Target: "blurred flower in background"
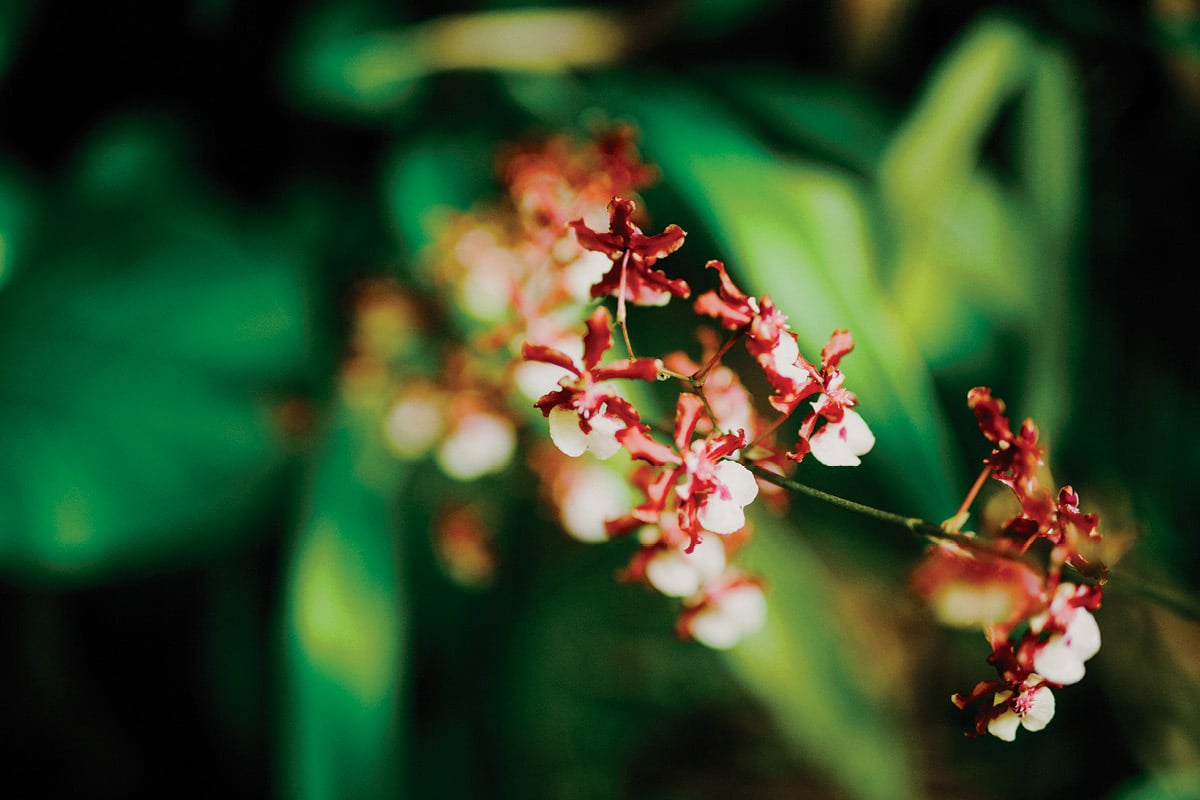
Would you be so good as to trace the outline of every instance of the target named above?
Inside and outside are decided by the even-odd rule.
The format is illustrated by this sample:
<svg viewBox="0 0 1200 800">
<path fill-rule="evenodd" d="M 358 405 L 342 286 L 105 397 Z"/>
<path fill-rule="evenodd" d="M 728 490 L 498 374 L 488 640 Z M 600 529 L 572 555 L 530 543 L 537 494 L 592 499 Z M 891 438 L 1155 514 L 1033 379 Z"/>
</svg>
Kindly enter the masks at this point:
<svg viewBox="0 0 1200 800">
<path fill-rule="evenodd" d="M 1186 277 L 1196 260 L 1200 130 L 1200 5 L 1190 0 L 926 3 L 921 0 L 692 0 L 644 4 L 315 2 L 282 12 L 221 0 L 147 7 L 18 0 L 0 6 L 0 589 L 10 791 L 126 797 L 225 793 L 288 797 L 1008 797 L 1016 773 L 1024 796 L 1152 800 L 1200 796 L 1200 655 L 1194 378 L 1199 373 Z M 667 439 L 677 398 L 652 379 L 660 366 L 692 376 L 723 346 L 690 304 L 720 284 L 710 303 L 771 302 L 794 332 L 759 348 L 730 348 L 706 381 L 714 422 L 694 421 L 699 436 L 764 433 L 796 352 L 834 354 L 815 366 L 827 420 L 812 438 L 813 460 L 755 462 L 799 482 L 917 519 L 951 518 L 990 451 L 964 401 L 968 387 L 988 384 L 1037 425 L 1045 456 L 1022 473 L 1068 493 L 1052 503 L 1068 568 L 1112 567 L 1103 602 L 1086 586 L 1033 619 L 1041 574 L 1012 561 L 970 560 L 879 522 L 710 464 L 730 491 L 714 536 L 680 528 L 677 514 L 630 516 L 650 478 L 623 455 L 605 459 L 573 410 L 570 432 L 533 406 L 541 398 L 628 355 L 666 359 L 614 388 L 590 419 L 633 405 Z M 1031 658 L 1007 685 L 980 689 L 982 738 L 948 695 L 977 681 L 998 621 Z M 626 275 L 609 202 L 627 197 L 639 237 L 662 245 Z M 1011 528 L 1018 499 L 985 486 L 970 525 L 983 538 Z M 628 337 L 602 356 L 583 339 L 585 320 L 617 311 L 628 298 Z M 831 408 L 846 368 L 859 406 Z M 843 366 L 830 331 L 853 331 L 854 352 Z M 669 304 L 635 307 L 638 287 Z"/>
</svg>

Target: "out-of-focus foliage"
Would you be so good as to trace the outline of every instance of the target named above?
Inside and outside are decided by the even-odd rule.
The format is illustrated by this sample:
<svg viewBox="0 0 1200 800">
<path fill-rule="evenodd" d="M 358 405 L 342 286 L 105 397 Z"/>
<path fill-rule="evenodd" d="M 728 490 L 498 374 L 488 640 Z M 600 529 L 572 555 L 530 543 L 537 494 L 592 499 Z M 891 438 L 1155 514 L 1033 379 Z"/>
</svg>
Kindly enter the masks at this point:
<svg viewBox="0 0 1200 800">
<path fill-rule="evenodd" d="M 978 678 L 983 641 L 938 631 L 904 588 L 920 544 L 796 497 L 786 520 L 760 516 L 744 562 L 767 579 L 768 627 L 725 655 L 674 640 L 663 599 L 612 580 L 629 546 L 568 543 L 540 509 L 524 462 L 472 484 L 451 481 L 428 459 L 401 468 L 383 446 L 380 396 L 437 361 L 452 319 L 438 318 L 423 263 L 444 222 L 496 193 L 495 157 L 503 143 L 628 120 L 662 179 L 644 197 L 657 230 L 674 221 L 690 233 L 673 262 L 697 288 L 714 285 L 704 261 L 721 257 L 741 284 L 776 300 L 813 354 L 836 328 L 850 328 L 857 346 L 844 365 L 879 441 L 860 472 L 830 475 L 803 463 L 800 479 L 935 522 L 952 515 L 984 452 L 962 398 L 971 385 L 989 383 L 1043 429 L 1056 477 L 1071 480 L 1132 552 L 1118 565 L 1195 586 L 1196 380 L 1190 301 L 1176 275 L 1195 260 L 1200 101 L 1195 3 L 1048 2 L 940 4 L 908 0 L 790 4 L 761 0 L 645 4 L 316 3 L 294 17 L 238 4 L 197 3 L 175 11 L 102 8 L 64 45 L 66 3 L 5 3 L 0 13 L 0 568 L 6 580 L 9 718 L 20 739 L 13 776 L 30 777 L 44 753 L 79 752 L 82 767 L 43 776 L 48 793 L 174 794 L 195 773 L 213 795 L 245 789 L 289 797 L 1008 797 L 1090 796 L 1142 800 L 1200 795 L 1195 627 L 1113 585 L 1099 616 L 1106 637 L 1084 688 L 1063 695 L 1052 727 L 1011 744 L 961 739 L 967 724 L 945 698 Z M 376 372 L 354 361 L 355 294 L 381 275 L 411 291 L 424 331 Z M 435 540 L 447 508 L 476 508 L 495 534 L 496 573 L 489 581 L 457 583 Z M 635 339 L 684 341 L 680 315 L 636 317 Z M 108 94 L 76 93 L 93 65 Z M 868 32 L 863 6 L 890 24 Z M 178 720 L 169 738 L 153 720 Z"/>
<path fill-rule="evenodd" d="M 131 567 L 174 563 L 238 540 L 247 517 L 259 508 L 284 453 L 284 432 L 277 411 L 287 383 L 298 378 L 310 346 L 304 241 L 281 222 L 249 228 L 200 190 L 170 145 L 169 132 L 127 121 L 98 134 L 74 167 L 72 179 L 47 206 L 40 225 L 27 222 L 13 241 L 18 273 L 0 294 L 0 358 L 6 378 L 0 408 L 4 431 L 0 462 L 6 490 L 1 508 L 3 568 L 11 576 L 58 574 L 93 578 Z"/>
</svg>

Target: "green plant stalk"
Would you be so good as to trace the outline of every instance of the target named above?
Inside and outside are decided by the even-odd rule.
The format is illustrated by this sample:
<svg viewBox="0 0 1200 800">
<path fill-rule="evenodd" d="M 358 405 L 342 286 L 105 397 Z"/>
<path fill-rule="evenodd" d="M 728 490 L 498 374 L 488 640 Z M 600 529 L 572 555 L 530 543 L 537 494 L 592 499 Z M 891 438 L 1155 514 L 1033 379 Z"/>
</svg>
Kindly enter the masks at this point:
<svg viewBox="0 0 1200 800">
<path fill-rule="evenodd" d="M 922 519 L 890 512 L 840 497 L 789 479 L 752 464 L 745 464 L 751 473 L 763 480 L 792 492 L 806 495 L 830 504 L 836 507 L 904 528 L 916 535 L 938 540 L 949 541 L 970 549 L 1010 558 L 1013 554 L 1000 552 L 988 543 L 966 534 L 951 531 Z M 1105 585 L 1157 604 L 1188 620 L 1200 622 L 1200 599 L 1190 593 L 1175 587 L 1164 586 L 1153 581 L 1124 571 L 1116 575 L 1110 574 Z M 1096 582 L 1092 577 L 1080 575 L 1079 579 L 1088 582 Z"/>
</svg>

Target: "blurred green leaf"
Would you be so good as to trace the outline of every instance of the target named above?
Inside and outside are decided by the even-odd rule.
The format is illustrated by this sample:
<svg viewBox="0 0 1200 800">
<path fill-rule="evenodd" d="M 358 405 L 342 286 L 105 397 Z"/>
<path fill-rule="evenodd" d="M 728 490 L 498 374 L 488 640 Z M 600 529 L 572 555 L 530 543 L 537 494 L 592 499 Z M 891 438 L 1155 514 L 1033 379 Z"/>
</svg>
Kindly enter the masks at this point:
<svg viewBox="0 0 1200 800">
<path fill-rule="evenodd" d="M 0 504 L 0 563 L 5 571 L 94 578 L 133 566 L 180 559 L 225 544 L 247 531 L 238 525 L 262 503 L 261 493 L 280 467 L 285 443 L 272 411 L 283 383 L 299 377 L 309 348 L 304 239 L 278 235 L 273 225 L 237 220 L 214 199 L 202 198 L 182 169 L 174 168 L 178 180 L 123 193 L 113 181 L 104 194 L 85 191 L 86 180 L 45 215 L 27 250 L 29 264 L 0 295 L 0 367 L 7 378 L 0 390 L 0 474 L 9 490 Z M 78 167 L 77 175 L 93 174 L 129 143 L 120 136 L 101 140 Z M 210 525 L 219 525 L 224 535 L 213 539 Z"/>
<path fill-rule="evenodd" d="M 665 178 L 696 211 L 707 228 L 726 248 L 731 269 L 752 293 L 769 295 L 787 315 L 804 352 L 814 359 L 835 328 L 850 329 L 857 347 L 843 367 L 879 440 L 871 459 L 921 514 L 936 518 L 954 507 L 957 483 L 948 465 L 955 463 L 946 441 L 944 420 L 932 391 L 930 375 L 878 283 L 874 240 L 863 187 L 845 174 L 775 155 L 702 95 L 683 84 L 642 75 L 637 80 L 637 93 L 622 84 L 608 86 L 611 107 L 630 113 L 642 130 L 646 153 L 662 170 Z M 654 97 L 654 101 L 638 102 L 633 97 Z"/>
<path fill-rule="evenodd" d="M 1082 78 L 1068 59 L 1060 50 L 1047 46 L 1038 48 L 1029 85 L 1019 101 L 1015 140 L 1022 194 L 1028 204 L 1029 227 L 1034 231 L 1037 251 L 1032 258 L 1036 277 L 1030 292 L 1035 301 L 1027 325 L 1033 339 L 1027 389 L 1029 412 L 1037 417 L 1042 430 L 1053 438 L 1071 415 L 1070 404 L 1063 401 L 1077 376 L 1072 375 L 1071 353 L 1077 352 L 1077 338 L 1087 334 L 1079 328 L 1079 282 L 1075 277 L 1084 216 L 1085 180 L 1084 176 L 1085 146 Z"/>
<path fill-rule="evenodd" d="M 676 5 L 678 10 L 673 9 L 679 16 L 676 24 L 679 32 L 691 38 L 707 39 L 728 37 L 731 33 L 759 20 L 773 10 L 784 4 L 779 0 L 689 0 Z"/>
<path fill-rule="evenodd" d="M 874 175 L 888 141 L 893 125 L 890 115 L 878 100 L 865 92 L 845 84 L 763 68 L 723 68 L 701 73 L 701 81 L 751 116 L 758 125 L 795 147 L 867 175 Z"/>
<path fill-rule="evenodd" d="M 412 96 L 423 77 L 450 70 L 489 70 L 560 74 L 575 68 L 611 63 L 621 58 L 637 30 L 623 15 L 600 9 L 555 7 L 506 9 L 436 17 L 404 27 L 364 27 L 360 19 L 349 20 L 335 8 L 316 13 L 294 45 L 289 77 L 299 97 L 313 104 L 329 108 L 342 108 L 373 115 L 392 114 Z"/>
<path fill-rule="evenodd" d="M 7 284 L 24 260 L 35 218 L 35 202 L 28 184 L 4 165 L 0 165 L 0 290 Z"/>
<path fill-rule="evenodd" d="M 1022 369 L 1028 392 L 1027 413 L 1036 415 L 1042 430 L 1052 437 L 1066 418 L 1066 363 L 1071 310 L 1066 283 L 1080 216 L 1082 119 L 1077 78 L 1063 54 L 1036 43 L 1023 27 L 1003 16 L 988 16 L 970 27 L 943 60 L 886 150 L 879 172 L 880 194 L 894 245 L 889 272 L 896 300 L 924 355 L 936 366 L 967 360 L 986 348 L 998 330 L 1016 331 L 1030 353 Z M 1016 107 L 1011 143 L 1017 184 L 1011 187 L 994 178 L 986 144 L 1001 125 L 1002 113 L 1010 104 Z"/>
<path fill-rule="evenodd" d="M 280 727 L 283 750 L 281 779 L 287 796 L 301 798 L 389 798 L 402 796 L 404 746 L 403 710 L 404 654 L 407 631 L 393 503 L 400 476 L 378 471 L 382 443 L 375 429 L 361 429 L 348 412 L 338 412 L 312 476 L 307 512 L 291 553 L 286 586 L 284 675 Z"/>
<path fill-rule="evenodd" d="M 3 0 L 0 4 L 0 80 L 2 80 L 9 64 L 21 42 L 26 22 L 34 4 L 29 0 Z"/>
<path fill-rule="evenodd" d="M 398 238 L 411 256 L 415 256 L 429 245 L 447 211 L 467 211 L 482 198 L 495 194 L 495 172 L 496 140 L 483 130 L 421 136 L 398 144 L 390 154 L 382 171 L 384 201 Z"/>
<path fill-rule="evenodd" d="M 1000 109 L 1029 78 L 1031 44 L 1025 30 L 1001 17 L 988 17 L 972 25 L 939 64 L 908 117 L 890 143 L 880 169 L 880 190 L 892 213 L 898 217 L 897 227 L 912 223 L 921 231 L 929 231 L 946 206 L 953 205 L 959 192 L 975 172 L 983 143 Z"/>
<path fill-rule="evenodd" d="M 1200 796 L 1200 768 L 1148 775 L 1130 782 L 1107 796 L 1108 800 L 1190 800 Z"/>
<path fill-rule="evenodd" d="M 885 698 L 869 694 L 862 665 L 874 656 L 859 647 L 845 629 L 857 621 L 840 617 L 832 600 L 834 581 L 797 532 L 770 517 L 756 517 L 754 539 L 739 555 L 739 563 L 768 583 L 770 611 L 764 628 L 724 654 L 729 667 L 767 706 L 798 753 L 831 772 L 853 797 L 865 800 L 894 800 L 914 796 L 913 756 L 894 709 L 890 711 Z"/>
</svg>

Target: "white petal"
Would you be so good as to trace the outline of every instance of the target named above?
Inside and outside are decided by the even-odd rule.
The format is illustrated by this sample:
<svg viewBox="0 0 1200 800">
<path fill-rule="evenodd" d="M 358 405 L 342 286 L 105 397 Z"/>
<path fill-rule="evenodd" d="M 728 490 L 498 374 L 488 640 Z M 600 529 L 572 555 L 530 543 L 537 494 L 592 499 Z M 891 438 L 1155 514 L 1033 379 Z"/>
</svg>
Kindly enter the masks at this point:
<svg viewBox="0 0 1200 800">
<path fill-rule="evenodd" d="M 818 461 L 828 466 L 858 466 L 862 461 L 857 457 L 870 451 L 875 443 L 875 438 L 866 423 L 859 414 L 851 409 L 845 409 L 843 419 L 836 423 L 827 423 L 808 440 L 813 454 Z"/>
<path fill-rule="evenodd" d="M 860 456 L 869 452 L 873 447 L 875 443 L 874 435 L 861 415 L 852 409 L 845 409 L 842 423 L 844 432 L 843 436 L 849 449 L 856 455 Z"/>
<path fill-rule="evenodd" d="M 811 375 L 806 370 L 795 363 L 800 356 L 796 340 L 782 331 L 771 354 L 776 372 L 802 386 L 811 380 Z"/>
<path fill-rule="evenodd" d="M 1066 633 L 1068 644 L 1081 660 L 1086 660 L 1096 655 L 1101 647 L 1101 639 L 1099 627 L 1094 617 L 1087 609 L 1079 608 L 1069 624 Z"/>
<path fill-rule="evenodd" d="M 564 267 L 562 273 L 563 283 L 570 295 L 578 302 L 587 302 L 591 300 L 591 287 L 600 281 L 603 277 L 612 267 L 613 263 L 604 253 L 595 251 L 583 251 L 577 259 Z"/>
<path fill-rule="evenodd" d="M 1011 709 L 989 721 L 987 728 L 989 733 L 1004 741 L 1010 742 L 1015 740 L 1017 730 L 1021 722 L 1020 717 Z"/>
<path fill-rule="evenodd" d="M 1066 685 L 1077 683 L 1085 676 L 1085 669 L 1083 660 L 1071 646 L 1063 634 L 1057 634 L 1050 637 L 1037 652 L 1034 659 L 1034 668 L 1042 677 L 1051 682 Z"/>
<path fill-rule="evenodd" d="M 474 413 L 460 420 L 451 435 L 443 441 L 436 454 L 437 463 L 447 475 L 458 480 L 469 480 L 503 469 L 510 461 L 517 442 L 513 426 L 507 419 L 489 413 Z"/>
<path fill-rule="evenodd" d="M 701 499 L 697 512 L 697 518 L 701 526 L 708 531 L 720 534 L 731 534 L 741 529 L 745 523 L 745 518 L 742 505 L 732 499 L 726 500 L 722 499 L 715 494 L 711 494 Z"/>
<path fill-rule="evenodd" d="M 853 451 L 846 440 L 844 427 L 842 423 L 826 423 L 823 427 L 810 437 L 809 442 L 812 455 L 821 463 L 827 466 L 857 466 L 861 464 L 861 460 Z"/>
<path fill-rule="evenodd" d="M 697 614 L 691 621 L 689 631 L 695 640 L 711 648 L 724 650 L 730 648 L 737 643 L 742 636 L 742 632 L 736 621 L 723 613 L 720 608 L 708 608 Z"/>
<path fill-rule="evenodd" d="M 767 610 L 765 597 L 761 589 L 757 585 L 747 584 L 735 588 L 728 592 L 722 599 L 722 605 L 726 613 L 737 620 L 743 635 L 757 631 L 765 622 Z"/>
<path fill-rule="evenodd" d="M 560 517 L 563 527 L 569 535 L 580 541 L 592 543 L 609 540 L 605 522 L 620 516 L 628 510 L 632 501 L 628 482 L 623 477 L 607 467 L 592 463 L 584 465 L 576 479 L 560 501 Z"/>
<path fill-rule="evenodd" d="M 549 415 L 549 431 L 551 439 L 558 449 L 565 454 L 572 457 L 580 456 L 587 448 L 588 443 L 587 437 L 580 428 L 578 414 L 573 410 L 560 406 L 552 409 Z"/>
<path fill-rule="evenodd" d="M 718 537 L 706 536 L 701 538 L 690 555 L 686 555 L 703 582 L 710 580 L 720 575 L 725 570 L 726 564 L 725 546 Z"/>
<path fill-rule="evenodd" d="M 761 590 L 756 585 L 742 585 L 730 590 L 715 600 L 713 605 L 693 617 L 690 629 L 693 638 L 705 645 L 717 649 L 729 649 L 745 636 L 757 631 L 765 622 L 766 612 L 766 602 Z"/>
<path fill-rule="evenodd" d="M 571 374 L 562 367 L 553 364 L 531 361 L 526 361 L 519 364 L 515 369 L 513 375 L 515 384 L 520 392 L 526 397 L 532 400 L 536 400 L 545 394 L 558 388 L 560 379 Z"/>
<path fill-rule="evenodd" d="M 586 436 L 586 446 L 599 460 L 605 460 L 616 454 L 622 447 L 615 434 L 624 427 L 622 421 L 603 415 L 597 415 L 591 419 L 591 430 Z"/>
<path fill-rule="evenodd" d="M 758 484 L 752 473 L 742 465 L 734 461 L 724 460 L 717 464 L 715 470 L 717 480 L 729 488 L 734 501 L 745 507 L 757 497 L 759 490 Z"/>
<path fill-rule="evenodd" d="M 388 412 L 384 422 L 384 434 L 386 442 L 394 453 L 405 458 L 414 458 L 428 451 L 442 433 L 444 426 L 441 408 L 433 397 L 418 397 L 403 398 L 397 401 Z"/>
<path fill-rule="evenodd" d="M 665 595 L 672 597 L 687 597 L 695 593 L 701 586 L 701 576 L 692 562 L 691 557 L 679 550 L 665 550 L 659 552 L 650 559 L 646 567 L 646 578 L 652 586 Z"/>
<path fill-rule="evenodd" d="M 1029 707 L 1021 718 L 1021 725 L 1027 730 L 1032 732 L 1041 730 L 1047 726 L 1055 714 L 1055 697 L 1048 687 L 1043 686 L 1035 690 L 1032 695 Z"/>
</svg>

